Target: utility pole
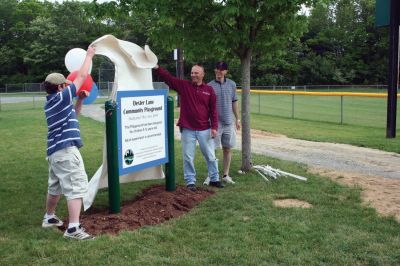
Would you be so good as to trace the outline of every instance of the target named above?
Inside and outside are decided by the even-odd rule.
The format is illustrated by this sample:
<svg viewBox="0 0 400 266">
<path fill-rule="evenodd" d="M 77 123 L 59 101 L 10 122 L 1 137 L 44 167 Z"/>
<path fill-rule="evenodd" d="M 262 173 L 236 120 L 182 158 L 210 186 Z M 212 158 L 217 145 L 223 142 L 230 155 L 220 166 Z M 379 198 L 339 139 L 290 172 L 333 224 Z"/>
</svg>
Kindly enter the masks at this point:
<svg viewBox="0 0 400 266">
<path fill-rule="evenodd" d="M 182 79 L 184 78 L 184 63 L 183 50 L 181 48 L 177 48 L 177 77 L 178 77 Z"/>
<path fill-rule="evenodd" d="M 400 5 L 398 0 L 390 0 L 390 26 L 389 66 L 388 86 L 387 109 L 387 129 L 386 138 L 396 138 L 396 123 L 397 101 L 398 72 L 399 38 L 399 16 L 400 14 L 399 9 Z"/>
<path fill-rule="evenodd" d="M 183 50 L 180 48 L 178 48 L 174 50 L 174 60 L 176 60 L 176 77 L 182 79 L 184 79 L 184 63 Z M 180 105 L 179 94 L 177 97 L 177 106 L 179 107 Z"/>
</svg>

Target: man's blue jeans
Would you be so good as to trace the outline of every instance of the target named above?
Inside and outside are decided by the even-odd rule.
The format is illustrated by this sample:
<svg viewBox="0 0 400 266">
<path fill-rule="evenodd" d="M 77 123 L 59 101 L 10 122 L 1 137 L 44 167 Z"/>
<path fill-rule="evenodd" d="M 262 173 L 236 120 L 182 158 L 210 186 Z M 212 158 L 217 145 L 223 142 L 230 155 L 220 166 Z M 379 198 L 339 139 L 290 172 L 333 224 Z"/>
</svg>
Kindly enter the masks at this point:
<svg viewBox="0 0 400 266">
<path fill-rule="evenodd" d="M 208 171 L 208 176 L 210 177 L 210 181 L 219 181 L 218 168 L 218 164 L 217 160 L 215 156 L 214 143 L 211 137 L 211 129 L 200 131 L 191 130 L 186 128 L 182 128 L 182 133 L 181 137 L 182 145 L 182 151 L 184 171 L 184 178 L 186 185 L 192 184 L 196 184 L 196 173 L 195 169 L 194 164 L 196 145 L 196 140 L 198 141 L 202 153 L 207 163 Z"/>
</svg>

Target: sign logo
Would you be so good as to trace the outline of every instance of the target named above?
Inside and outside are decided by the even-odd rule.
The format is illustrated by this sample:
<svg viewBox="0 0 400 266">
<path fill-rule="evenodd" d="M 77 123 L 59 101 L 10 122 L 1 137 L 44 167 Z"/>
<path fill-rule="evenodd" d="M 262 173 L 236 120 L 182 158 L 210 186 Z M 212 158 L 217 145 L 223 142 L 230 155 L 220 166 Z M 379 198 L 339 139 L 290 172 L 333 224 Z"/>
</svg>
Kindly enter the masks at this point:
<svg viewBox="0 0 400 266">
<path fill-rule="evenodd" d="M 133 164 L 132 163 L 134 159 L 134 155 L 132 150 L 130 149 L 128 149 L 124 154 L 124 160 L 127 165 Z"/>
</svg>

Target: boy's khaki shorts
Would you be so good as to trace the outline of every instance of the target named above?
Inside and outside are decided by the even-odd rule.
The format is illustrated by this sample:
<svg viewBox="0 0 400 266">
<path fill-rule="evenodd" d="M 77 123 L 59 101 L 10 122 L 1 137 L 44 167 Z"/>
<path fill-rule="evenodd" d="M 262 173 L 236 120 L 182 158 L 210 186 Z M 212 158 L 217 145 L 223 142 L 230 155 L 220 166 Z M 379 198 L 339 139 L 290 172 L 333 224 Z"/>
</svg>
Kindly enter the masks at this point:
<svg viewBox="0 0 400 266">
<path fill-rule="evenodd" d="M 84 168 L 84 164 L 78 148 L 74 146 L 71 146 L 55 152 L 47 158 L 49 165 L 48 193 L 52 195 L 59 195 L 64 194 L 68 201 L 69 200 L 79 198 L 83 198 L 88 189 L 88 179 Z"/>
</svg>

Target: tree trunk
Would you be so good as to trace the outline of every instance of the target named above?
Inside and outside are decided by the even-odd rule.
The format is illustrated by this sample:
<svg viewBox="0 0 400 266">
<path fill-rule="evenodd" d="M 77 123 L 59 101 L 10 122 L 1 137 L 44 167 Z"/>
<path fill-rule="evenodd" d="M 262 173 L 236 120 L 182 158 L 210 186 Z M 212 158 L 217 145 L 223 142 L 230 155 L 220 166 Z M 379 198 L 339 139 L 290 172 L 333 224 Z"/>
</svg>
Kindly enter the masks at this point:
<svg viewBox="0 0 400 266">
<path fill-rule="evenodd" d="M 251 145 L 251 137 L 250 128 L 251 130 L 250 121 L 250 76 L 251 54 L 251 49 L 250 49 L 240 57 L 241 65 L 241 74 L 242 78 L 241 82 L 242 94 L 241 110 L 242 118 L 242 162 L 241 171 L 248 172 L 252 168 Z"/>
</svg>

